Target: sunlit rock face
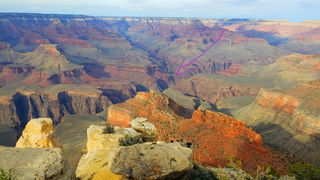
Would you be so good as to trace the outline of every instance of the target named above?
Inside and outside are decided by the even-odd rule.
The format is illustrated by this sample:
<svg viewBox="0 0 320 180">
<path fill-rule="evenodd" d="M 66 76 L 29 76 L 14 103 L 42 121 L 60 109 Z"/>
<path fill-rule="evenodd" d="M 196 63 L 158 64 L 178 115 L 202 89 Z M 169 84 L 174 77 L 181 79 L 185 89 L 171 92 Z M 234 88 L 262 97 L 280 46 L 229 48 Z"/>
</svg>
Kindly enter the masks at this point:
<svg viewBox="0 0 320 180">
<path fill-rule="evenodd" d="M 170 143 L 158 142 L 156 143 L 152 143 L 138 144 L 131 146 L 125 147 L 121 147 L 110 157 L 110 167 L 111 171 L 120 174 L 124 175 L 126 177 L 137 179 L 161 179 L 163 178 L 172 179 L 180 177 L 186 173 L 187 171 L 191 170 L 193 166 L 192 161 L 192 149 L 184 147 L 178 143 Z"/>
<path fill-rule="evenodd" d="M 57 148 L 18 148 L 6 147 L 0 146 L 0 168 L 6 170 L 10 169 L 14 169 L 13 179 L 25 180 L 36 179 L 42 180 L 49 179 L 63 179 L 64 166 L 61 149 Z"/>
<path fill-rule="evenodd" d="M 16 145 L 17 148 L 24 148 L 28 147 L 33 148 L 52 148 L 57 147 L 57 144 L 53 136 L 53 126 L 52 119 L 50 118 L 40 118 L 36 119 L 31 119 L 28 123 L 23 131 L 21 136 L 17 142 Z"/>
<path fill-rule="evenodd" d="M 87 153 L 81 157 L 77 167 L 76 174 L 77 177 L 84 180 L 94 179 L 98 180 L 99 179 L 105 179 L 109 178 L 114 179 L 119 179 L 124 178 L 122 175 L 116 174 L 111 171 L 108 162 L 108 156 L 116 151 L 119 147 L 119 139 L 123 138 L 127 135 L 131 137 L 135 137 L 141 135 L 132 128 L 116 128 L 114 133 L 109 133 L 105 131 L 106 126 L 91 125 L 87 130 Z"/>
<path fill-rule="evenodd" d="M 236 117 L 242 119 L 252 126 L 257 132 L 261 133 L 264 139 L 267 143 L 284 149 L 301 158 L 313 163 L 319 164 L 319 147 L 320 121 L 319 117 L 320 99 L 319 93 L 320 91 L 320 80 L 316 80 L 311 82 L 303 84 L 294 89 L 288 90 L 277 91 L 269 89 L 261 89 L 258 95 L 253 103 L 238 110 L 235 114 Z"/>
<path fill-rule="evenodd" d="M 266 166 L 271 163 L 273 167 L 277 167 L 280 172 L 284 173 L 286 170 L 286 164 L 290 162 L 285 159 L 280 160 L 280 154 L 268 147 L 264 145 L 261 136 L 246 126 L 244 122 L 233 118 L 218 112 L 208 111 L 203 112 L 201 109 L 196 110 L 190 119 L 184 118 L 180 106 L 166 96 L 162 94 L 154 92 L 139 92 L 134 99 L 130 99 L 123 103 L 111 106 L 108 111 L 108 116 L 107 120 L 110 124 L 124 127 L 128 127 L 133 119 L 137 117 L 144 117 L 156 127 L 158 131 L 158 139 L 169 142 L 178 140 L 187 142 L 195 148 L 193 155 L 194 160 L 199 164 L 217 166 L 225 166 L 228 162 L 228 156 L 233 156 L 243 162 L 242 167 L 249 171 L 255 171 L 256 166 Z"/>
</svg>

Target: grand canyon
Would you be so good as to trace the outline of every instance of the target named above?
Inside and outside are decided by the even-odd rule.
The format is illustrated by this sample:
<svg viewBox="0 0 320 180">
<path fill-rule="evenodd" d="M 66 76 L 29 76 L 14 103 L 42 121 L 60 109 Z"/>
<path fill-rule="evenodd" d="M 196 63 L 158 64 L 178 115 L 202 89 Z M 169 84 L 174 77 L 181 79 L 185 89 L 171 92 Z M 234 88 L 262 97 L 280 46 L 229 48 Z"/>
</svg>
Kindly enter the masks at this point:
<svg viewBox="0 0 320 180">
<path fill-rule="evenodd" d="M 8 174 L 16 179 L 169 179 L 320 179 L 320 102 L 320 20 L 309 20 L 298 22 L 270 19 L 219 18 L 129 17 L 23 13 L 0 13 L 0 163 L 1 175 Z M 176 72 L 182 61 L 189 62 L 214 44 L 200 59 L 185 67 L 186 73 L 177 76 Z M 298 174 L 302 168 L 312 169 L 313 174 L 303 177 Z M 222 38 L 217 41 L 222 32 Z"/>
</svg>

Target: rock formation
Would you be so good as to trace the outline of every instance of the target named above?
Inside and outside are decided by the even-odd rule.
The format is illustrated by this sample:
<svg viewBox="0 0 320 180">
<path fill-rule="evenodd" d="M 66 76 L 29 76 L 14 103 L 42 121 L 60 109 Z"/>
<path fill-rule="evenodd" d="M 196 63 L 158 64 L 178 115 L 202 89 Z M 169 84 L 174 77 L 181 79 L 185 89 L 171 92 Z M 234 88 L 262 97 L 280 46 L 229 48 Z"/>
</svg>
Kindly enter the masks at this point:
<svg viewBox="0 0 320 180">
<path fill-rule="evenodd" d="M 156 128 L 152 123 L 148 122 L 147 123 L 147 118 L 135 118 L 137 119 L 133 119 L 130 124 L 132 125 L 130 126 L 138 132 L 142 133 L 144 136 L 144 138 L 148 139 L 153 140 L 157 137 L 158 133 Z"/>
<path fill-rule="evenodd" d="M 137 144 L 132 146 L 124 147 L 120 147 L 110 158 L 109 164 L 111 171 L 115 173 L 124 175 L 125 177 L 137 179 L 174 179 L 180 177 L 188 171 L 192 169 L 193 166 L 192 161 L 192 149 L 181 146 L 179 143 L 170 143 L 168 144 L 159 142 L 157 143 L 153 143 Z"/>
<path fill-rule="evenodd" d="M 42 92 L 21 90 L 20 92 L 16 93 L 12 96 L 8 96 L 0 97 L 1 101 L 0 102 L 1 111 L 0 116 L 0 123 L 6 123 L 17 124 L 24 128 L 29 119 L 34 118 L 44 117 L 48 117 L 52 118 L 55 125 L 61 121 L 61 118 L 67 114 L 94 114 L 99 113 L 107 109 L 108 105 L 112 104 L 107 96 L 104 96 L 102 91 L 97 89 L 86 86 L 76 86 L 81 89 L 75 90 L 74 86 L 56 86 Z"/>
<path fill-rule="evenodd" d="M 23 131 L 21 136 L 17 142 L 16 145 L 17 148 L 28 148 L 26 147 L 35 148 L 52 148 L 57 147 L 57 143 L 54 138 L 53 135 L 53 123 L 51 118 L 39 118 L 37 119 L 31 119 L 27 124 L 24 130 Z"/>
<path fill-rule="evenodd" d="M 93 125 L 88 128 L 87 133 L 87 154 L 83 155 L 78 164 L 76 172 L 76 176 L 81 179 L 100 179 L 104 177 L 108 177 L 116 179 L 121 179 L 123 176 L 112 173 L 108 164 L 108 156 L 115 151 L 116 151 L 119 146 L 119 139 L 125 137 L 126 134 L 132 137 L 138 136 L 141 134 L 130 128 L 122 128 L 116 129 L 114 133 L 110 133 L 108 134 L 105 130 L 106 126 L 99 126 Z"/>
<path fill-rule="evenodd" d="M 14 62 L 16 59 L 20 57 L 20 55 L 11 49 L 10 45 L 7 43 L 0 42 L 0 64 L 5 64 Z"/>
<path fill-rule="evenodd" d="M 261 80 L 266 79 L 269 80 L 264 84 L 268 84 L 268 82 L 273 81 L 273 82 L 271 87 L 278 89 L 292 89 L 303 83 L 319 79 L 320 75 L 319 67 L 320 63 L 320 55 L 307 55 L 295 53 L 290 55 L 285 56 L 278 58 L 275 63 L 269 65 L 263 70 L 258 75 Z"/>
<path fill-rule="evenodd" d="M 124 127 L 128 127 L 133 119 L 137 117 L 145 117 L 150 122 L 155 125 L 158 130 L 158 140 L 163 140 L 168 142 L 173 141 L 183 141 L 195 148 L 193 155 L 194 160 L 199 164 L 215 166 L 225 166 L 228 162 L 228 157 L 233 156 L 237 159 L 242 161 L 242 168 L 253 173 L 257 166 L 265 167 L 271 165 L 276 168 L 282 173 L 286 172 L 287 157 L 281 158 L 281 155 L 263 144 L 261 136 L 246 126 L 244 122 L 227 116 L 221 113 L 209 111 L 202 112 L 200 109 L 194 112 L 191 119 L 184 118 L 182 113 L 179 115 L 180 106 L 164 95 L 154 92 L 145 93 L 139 92 L 134 99 L 128 99 L 125 103 L 114 105 L 109 108 L 107 121 L 111 124 Z"/>
<path fill-rule="evenodd" d="M 198 75 L 187 79 L 183 79 L 176 83 L 173 89 L 180 91 L 185 94 L 201 98 L 210 102 L 216 104 L 221 100 L 225 98 L 244 96 L 252 96 L 256 95 L 259 90 L 259 86 L 247 83 L 243 83 L 236 81 L 232 79 L 230 81 L 226 80 L 222 77 L 223 78 L 216 77 L 212 78 L 204 75 Z"/>
<path fill-rule="evenodd" d="M 5 170 L 14 169 L 13 178 L 21 180 L 28 180 L 32 179 L 43 180 L 62 177 L 61 176 L 63 172 L 63 167 L 62 154 L 60 149 L 30 148 L 14 148 L 4 147 L 0 146 L 0 168 Z"/>
<path fill-rule="evenodd" d="M 136 179 L 161 179 L 181 177 L 193 168 L 192 159 L 192 149 L 184 147 L 179 143 L 150 142 L 142 143 L 146 141 L 152 141 L 156 138 L 157 130 L 154 125 L 150 123 L 144 118 L 136 118 L 132 123 L 132 128 L 127 128 L 104 126 L 100 126 L 92 125 L 88 128 L 87 133 L 88 140 L 87 143 L 87 152 L 79 161 L 76 173 L 77 178 L 84 179 Z M 140 141 L 135 142 L 134 138 L 139 138 Z M 137 132 L 133 129 L 136 129 L 140 132 Z"/>
<path fill-rule="evenodd" d="M 67 60 L 65 56 L 61 54 L 61 52 L 57 49 L 57 45 L 53 44 L 41 44 L 35 51 L 28 53 L 24 54 L 24 57 L 21 58 L 16 60 L 17 63 L 23 65 L 27 65 L 35 67 L 36 70 L 41 71 L 45 71 L 51 73 L 57 73 L 63 71 L 70 71 L 74 69 L 78 69 L 82 68 L 82 66 L 71 63 Z"/>
<path fill-rule="evenodd" d="M 180 91 L 169 88 L 162 92 L 164 94 L 184 108 L 185 108 L 185 113 L 192 115 L 193 111 L 201 107 L 202 110 L 216 110 L 215 106 L 206 101 L 201 100 L 201 99 L 194 96 L 191 96 L 192 93 L 188 93 L 189 95 L 190 96 L 185 95 Z M 186 89 L 185 87 L 184 92 L 188 92 L 187 87 Z"/>
<path fill-rule="evenodd" d="M 256 129 L 260 133 L 261 133 L 265 141 L 269 144 L 284 149 L 293 154 L 301 158 L 313 163 L 319 164 L 320 160 L 319 158 L 320 148 L 318 141 L 320 131 L 319 106 L 320 98 L 319 94 L 320 90 L 320 81 L 316 80 L 308 83 L 303 84 L 294 89 L 288 90 L 276 91 L 269 89 L 261 89 L 258 95 L 253 103 L 238 110 L 235 114 L 235 116 L 245 121 Z"/>
</svg>

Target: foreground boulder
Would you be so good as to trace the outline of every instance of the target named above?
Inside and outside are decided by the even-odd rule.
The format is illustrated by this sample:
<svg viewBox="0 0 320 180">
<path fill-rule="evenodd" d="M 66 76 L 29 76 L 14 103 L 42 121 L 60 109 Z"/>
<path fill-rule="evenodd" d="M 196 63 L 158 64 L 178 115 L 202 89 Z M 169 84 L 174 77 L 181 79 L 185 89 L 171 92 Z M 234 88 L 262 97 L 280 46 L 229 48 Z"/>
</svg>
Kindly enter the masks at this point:
<svg viewBox="0 0 320 180">
<path fill-rule="evenodd" d="M 87 130 L 87 139 L 88 137 L 87 146 L 87 154 L 83 155 L 80 160 L 77 167 L 76 174 L 77 178 L 88 180 L 86 179 L 103 179 L 107 177 L 114 180 L 123 178 L 121 177 L 123 176 L 112 173 L 109 168 L 108 163 L 108 158 L 109 154 L 115 151 L 119 148 L 119 139 L 123 138 L 127 135 L 133 137 L 141 135 L 133 129 L 129 128 L 115 128 L 114 132 L 107 132 L 106 126 L 91 125 Z"/>
<path fill-rule="evenodd" d="M 192 160 L 192 149 L 184 147 L 178 143 L 170 143 L 168 144 L 161 142 L 158 143 L 152 143 L 138 144 L 131 146 L 125 147 L 121 147 L 111 156 L 109 156 L 109 165 L 112 172 L 123 175 L 128 178 L 141 179 L 163 179 L 161 178 L 172 179 L 177 178 L 183 175 L 193 167 Z"/>
<path fill-rule="evenodd" d="M 24 148 L 28 147 L 35 148 L 50 148 L 57 147 L 57 144 L 52 134 L 53 134 L 53 126 L 52 119 L 50 118 L 40 118 L 36 119 L 31 119 L 27 124 L 24 130 L 23 131 L 21 136 L 17 142 L 16 145 L 17 148 Z"/>
<path fill-rule="evenodd" d="M 63 171 L 63 165 L 62 161 L 61 150 L 57 148 L 50 149 L 30 148 L 16 148 L 0 147 L 0 168 L 5 170 L 14 169 L 13 175 L 14 179 L 25 180 L 32 180 L 34 179 L 39 180 L 43 180 L 56 177 L 61 175 Z"/>
</svg>

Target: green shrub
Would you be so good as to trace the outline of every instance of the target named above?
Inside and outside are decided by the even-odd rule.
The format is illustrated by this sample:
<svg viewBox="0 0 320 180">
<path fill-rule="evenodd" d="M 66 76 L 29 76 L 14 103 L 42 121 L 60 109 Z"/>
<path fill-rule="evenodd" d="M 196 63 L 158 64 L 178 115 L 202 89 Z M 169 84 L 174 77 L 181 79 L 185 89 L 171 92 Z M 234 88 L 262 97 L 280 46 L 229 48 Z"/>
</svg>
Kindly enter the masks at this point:
<svg viewBox="0 0 320 180">
<path fill-rule="evenodd" d="M 104 129 L 103 133 L 106 134 L 111 134 L 115 132 L 113 127 L 109 124 L 108 123 Z"/>
<path fill-rule="evenodd" d="M 257 176 L 256 174 L 255 180 L 275 180 L 280 178 L 280 175 L 275 168 L 271 167 L 262 168 L 258 167 L 257 172 Z"/>
<path fill-rule="evenodd" d="M 293 164 L 288 166 L 288 171 L 289 175 L 294 176 L 299 180 L 319 180 L 320 178 L 320 168 L 310 164 L 305 164 L 300 163 L 296 164 Z"/>
<path fill-rule="evenodd" d="M 231 156 L 228 156 L 229 162 L 227 165 L 227 167 L 232 168 L 236 170 L 242 169 L 241 168 L 242 162 L 239 160 L 234 161 L 235 157 L 233 155 L 229 155 Z"/>
<path fill-rule="evenodd" d="M 140 136 L 136 136 L 134 137 L 126 135 L 124 138 L 120 138 L 119 141 L 119 145 L 122 146 L 129 146 L 137 144 L 140 144 L 145 142 Z"/>
<path fill-rule="evenodd" d="M 12 177 L 14 173 L 14 169 L 10 169 L 7 171 L 6 171 L 2 169 L 0 169 L 0 180 L 11 180 L 14 178 Z"/>
<path fill-rule="evenodd" d="M 267 177 L 273 177 L 280 178 L 280 175 L 275 168 L 271 167 L 267 167 L 265 170 L 265 173 Z"/>
</svg>

